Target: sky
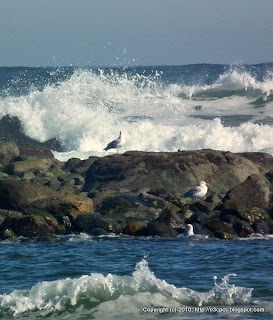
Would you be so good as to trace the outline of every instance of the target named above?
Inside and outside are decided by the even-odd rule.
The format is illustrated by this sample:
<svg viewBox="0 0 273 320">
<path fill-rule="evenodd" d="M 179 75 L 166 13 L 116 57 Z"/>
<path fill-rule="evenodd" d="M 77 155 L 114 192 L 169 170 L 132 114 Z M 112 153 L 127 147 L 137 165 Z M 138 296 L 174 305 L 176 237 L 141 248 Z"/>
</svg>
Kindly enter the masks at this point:
<svg viewBox="0 0 273 320">
<path fill-rule="evenodd" d="M 268 0 L 0 0 L 0 66 L 64 66 L 68 65 L 83 66 L 181 65 L 199 63 L 250 63 L 273 62 L 273 0 Z"/>
</svg>

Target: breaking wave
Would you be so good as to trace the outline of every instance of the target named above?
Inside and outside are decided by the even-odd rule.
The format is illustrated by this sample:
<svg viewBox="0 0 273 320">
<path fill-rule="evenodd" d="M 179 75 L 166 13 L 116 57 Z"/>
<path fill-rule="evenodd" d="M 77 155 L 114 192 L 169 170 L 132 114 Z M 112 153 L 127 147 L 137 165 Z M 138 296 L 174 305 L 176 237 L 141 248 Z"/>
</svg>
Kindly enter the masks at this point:
<svg viewBox="0 0 273 320">
<path fill-rule="evenodd" d="M 233 151 L 266 151 L 272 154 L 273 142 L 273 77 L 270 70 L 261 78 L 256 77 L 248 71 L 232 68 L 222 73 L 213 81 L 206 84 L 193 83 L 189 84 L 179 79 L 179 74 L 177 70 L 177 81 L 169 82 L 163 71 L 150 70 L 148 74 L 144 69 L 140 72 L 133 72 L 126 69 L 102 70 L 75 69 L 67 72 L 48 69 L 46 74 L 55 80 L 48 81 L 43 85 L 35 78 L 24 94 L 14 94 L 11 89 L 0 97 L 0 118 L 7 115 L 16 117 L 21 121 L 24 134 L 40 142 L 56 137 L 66 153 L 56 154 L 59 158 L 72 156 L 86 157 L 90 155 L 102 156 L 106 154 L 103 150 L 107 143 L 117 137 L 120 130 L 124 133 L 125 143 L 122 151 L 131 150 L 156 151 L 171 151 L 209 148 Z M 24 86 L 17 78 L 16 87 Z"/>
<path fill-rule="evenodd" d="M 149 312 L 153 308 L 181 308 L 186 306 L 190 307 L 247 305 L 251 302 L 252 288 L 239 287 L 229 283 L 229 278 L 236 275 L 231 274 L 224 277 L 219 284 L 214 277 L 214 285 L 208 292 L 201 292 L 183 287 L 179 288 L 163 280 L 156 277 L 153 272 L 149 269 L 147 261 L 144 259 L 135 265 L 137 266 L 131 276 L 122 276 L 111 274 L 105 276 L 99 273 L 97 274 L 86 275 L 73 279 L 70 278 L 48 282 L 46 281 L 37 283 L 29 290 L 16 290 L 8 294 L 0 294 L 1 316 L 19 317 L 25 317 L 29 319 L 36 319 L 41 317 L 54 318 L 57 314 L 59 319 L 68 319 L 67 316 L 77 315 L 77 319 L 88 319 L 84 317 L 89 315 L 89 319 L 104 319 L 125 316 L 130 314 L 132 319 L 136 319 L 145 312 Z"/>
</svg>

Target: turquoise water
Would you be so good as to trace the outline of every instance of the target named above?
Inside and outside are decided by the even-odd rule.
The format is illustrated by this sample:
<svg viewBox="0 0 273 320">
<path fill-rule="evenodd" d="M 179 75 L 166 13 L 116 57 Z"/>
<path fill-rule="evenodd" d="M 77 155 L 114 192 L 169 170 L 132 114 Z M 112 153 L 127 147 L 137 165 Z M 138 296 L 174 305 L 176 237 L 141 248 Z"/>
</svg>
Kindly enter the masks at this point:
<svg viewBox="0 0 273 320">
<path fill-rule="evenodd" d="M 272 238 L 258 238 L 232 241 L 210 240 L 188 240 L 182 237 L 176 239 L 112 237 L 93 238 L 85 234 L 62 237 L 58 242 L 48 243 L 1 243 L 0 264 L 0 298 L 1 318 L 7 319 L 129 319 L 211 319 L 212 315 L 217 319 L 272 319 L 273 309 L 272 269 L 273 259 Z"/>
</svg>

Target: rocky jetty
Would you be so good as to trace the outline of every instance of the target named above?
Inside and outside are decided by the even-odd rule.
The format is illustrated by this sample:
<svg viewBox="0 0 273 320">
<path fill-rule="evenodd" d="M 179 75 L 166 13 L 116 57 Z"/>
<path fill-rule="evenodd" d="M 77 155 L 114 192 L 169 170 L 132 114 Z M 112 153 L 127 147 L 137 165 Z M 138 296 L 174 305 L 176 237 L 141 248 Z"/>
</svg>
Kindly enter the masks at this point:
<svg viewBox="0 0 273 320">
<path fill-rule="evenodd" d="M 84 160 L 73 158 L 64 163 L 55 159 L 51 151 L 41 146 L 32 146 L 18 145 L 14 142 L 5 141 L 0 143 L 0 240 L 27 239 L 33 241 L 56 241 L 59 235 L 83 232 L 95 235 L 103 235 L 109 233 L 124 234 L 132 236 L 150 236 L 173 237 L 183 234 L 187 224 L 193 224 L 194 232 L 223 239 L 233 239 L 237 237 L 246 237 L 254 233 L 269 234 L 273 233 L 273 208 L 271 196 L 273 177 L 273 157 L 265 153 L 235 153 L 211 150 L 168 152 L 142 152 L 132 151 L 100 158 L 94 157 Z M 203 179 L 209 184 L 209 189 L 204 199 L 182 199 L 181 194 L 198 184 Z"/>
</svg>

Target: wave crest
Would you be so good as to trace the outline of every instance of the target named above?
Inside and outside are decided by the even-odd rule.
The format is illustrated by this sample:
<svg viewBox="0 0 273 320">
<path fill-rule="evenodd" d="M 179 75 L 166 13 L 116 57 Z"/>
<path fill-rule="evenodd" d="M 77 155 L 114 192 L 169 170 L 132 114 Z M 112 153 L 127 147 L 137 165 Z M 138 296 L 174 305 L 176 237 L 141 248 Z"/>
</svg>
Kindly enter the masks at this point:
<svg viewBox="0 0 273 320">
<path fill-rule="evenodd" d="M 237 286 L 229 284 L 230 275 L 225 276 L 220 284 L 214 283 L 214 287 L 207 292 L 200 292 L 186 288 L 178 288 L 156 277 L 153 272 L 149 269 L 147 261 L 144 259 L 136 264 L 136 268 L 131 276 L 121 276 L 110 274 L 106 275 L 98 274 L 85 275 L 74 279 L 70 278 L 48 282 L 46 281 L 36 284 L 29 290 L 16 290 L 9 294 L 0 295 L 1 314 L 11 314 L 15 316 L 36 312 L 40 315 L 44 315 L 53 314 L 57 312 L 75 312 L 81 308 L 85 310 L 89 310 L 91 313 L 104 310 L 104 306 L 114 300 L 117 310 L 120 310 L 118 304 L 126 302 L 128 308 L 136 309 L 140 313 L 139 305 L 140 301 L 145 306 L 149 307 L 154 305 L 158 305 L 164 307 L 172 307 L 184 305 L 200 306 L 209 305 L 221 305 L 248 304 L 251 300 L 252 289 Z"/>
</svg>

